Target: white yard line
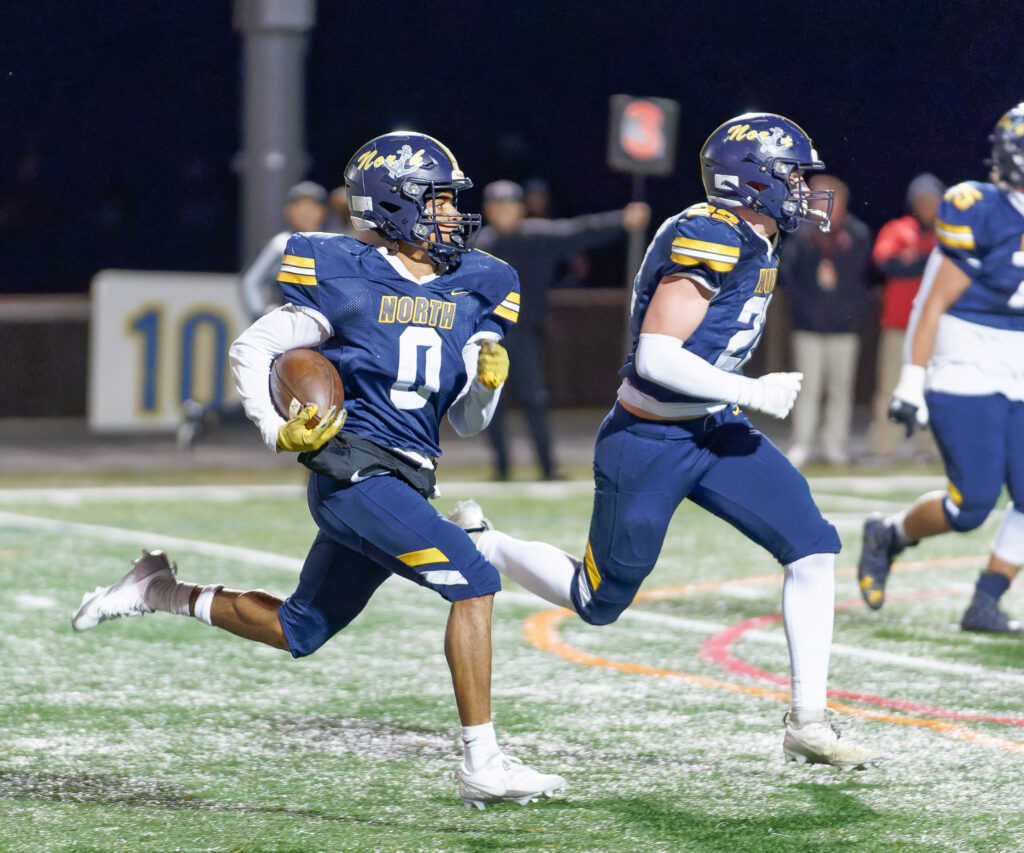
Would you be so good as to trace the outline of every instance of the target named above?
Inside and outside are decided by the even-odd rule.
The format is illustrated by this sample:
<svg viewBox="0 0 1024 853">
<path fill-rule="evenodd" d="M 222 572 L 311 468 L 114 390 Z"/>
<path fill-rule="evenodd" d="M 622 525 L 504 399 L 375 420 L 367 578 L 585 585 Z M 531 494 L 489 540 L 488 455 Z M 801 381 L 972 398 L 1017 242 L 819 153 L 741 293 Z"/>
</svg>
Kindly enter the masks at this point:
<svg viewBox="0 0 1024 853">
<path fill-rule="evenodd" d="M 866 514 L 873 511 L 894 512 L 901 510 L 909 506 L 910 501 L 889 501 L 878 498 L 867 496 L 842 495 L 828 492 L 814 491 L 813 495 L 818 504 L 845 510 L 858 510 Z"/>
<path fill-rule="evenodd" d="M 0 511 L 0 527 L 46 531 L 50 533 L 82 536 L 116 544 L 187 552 L 219 559 L 225 559 L 262 567 L 298 573 L 303 563 L 302 559 L 241 547 L 188 539 L 133 529 L 51 519 Z M 909 655 L 834 644 L 832 653 L 912 669 L 987 678 L 1024 685 L 1024 673 L 987 669 L 983 667 Z M 622 614 L 624 620 L 675 627 L 681 630 L 703 634 L 716 634 L 728 629 L 727 625 L 631 609 Z M 744 639 L 772 645 L 783 645 L 786 641 L 782 633 L 754 630 L 744 634 Z M 499 601 L 543 607 L 544 603 L 534 596 L 524 592 L 502 592 Z"/>
<path fill-rule="evenodd" d="M 936 489 L 944 489 L 948 482 L 943 476 L 927 475 L 885 475 L 879 476 L 865 475 L 808 477 L 808 481 L 813 491 L 838 490 L 867 495 L 881 494 L 888 491 L 896 491 L 923 492 Z"/>
<path fill-rule="evenodd" d="M 219 485 L 136 486 L 0 489 L 0 506 L 19 507 L 26 504 L 58 506 L 77 506 L 100 502 L 127 502 L 140 504 L 191 500 L 230 503 L 262 498 L 304 500 L 306 488 L 301 484 L 223 486 Z M 591 493 L 594 485 L 589 481 L 562 481 L 558 482 L 454 482 L 441 484 L 443 496 L 450 498 L 506 496 L 514 494 L 522 497 L 552 500 Z M 906 504 L 856 496 L 823 493 L 815 495 L 820 503 L 846 511 L 823 513 L 843 533 L 860 532 L 866 514 L 872 511 L 894 511 L 905 508 Z M 907 477 L 879 478 L 864 479 L 905 481 Z M 857 478 L 835 478 L 847 482 Z M 832 482 L 821 477 L 822 482 Z"/>
<path fill-rule="evenodd" d="M 273 554 L 259 550 L 187 539 L 163 534 L 133 529 L 58 520 L 5 512 L 0 512 L 0 527 L 40 530 L 55 534 L 68 534 L 82 536 L 116 544 L 123 544 L 140 548 L 185 551 L 219 559 L 226 559 L 263 567 L 298 572 L 303 564 L 303 559 Z"/>
<path fill-rule="evenodd" d="M 204 500 L 214 502 L 236 502 L 257 498 L 283 498 L 304 496 L 306 492 L 305 484 L 285 485 L 248 485 L 230 486 L 208 485 L 166 486 L 131 486 L 0 489 L 0 505 L 45 504 L 69 506 L 101 502 L 122 502 L 141 503 L 188 500 Z"/>
<path fill-rule="evenodd" d="M 0 489 L 0 505 L 14 505 L 28 503 L 72 505 L 103 501 L 153 502 L 198 499 L 220 502 L 232 502 L 258 498 L 277 498 L 305 495 L 305 484 L 291 484 L 278 484 L 74 487 L 26 488 Z M 816 477 L 808 479 L 818 499 L 844 508 L 869 510 L 890 508 L 887 504 L 870 498 L 895 489 L 914 492 L 946 487 L 942 477 L 905 475 L 883 476 Z M 440 485 L 444 497 L 510 495 L 555 499 L 566 496 L 592 493 L 592 480 L 534 482 L 446 481 L 442 478 Z M 905 504 L 890 502 L 894 508 Z M 835 492 L 853 492 L 852 496 Z"/>
</svg>

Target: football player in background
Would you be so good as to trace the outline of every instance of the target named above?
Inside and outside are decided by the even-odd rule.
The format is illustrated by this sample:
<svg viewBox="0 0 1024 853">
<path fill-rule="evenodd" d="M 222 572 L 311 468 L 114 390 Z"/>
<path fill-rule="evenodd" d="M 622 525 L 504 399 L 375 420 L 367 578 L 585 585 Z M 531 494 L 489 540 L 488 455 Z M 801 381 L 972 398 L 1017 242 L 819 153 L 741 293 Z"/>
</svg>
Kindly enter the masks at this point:
<svg viewBox="0 0 1024 853">
<path fill-rule="evenodd" d="M 1000 609 L 999 602 L 1024 562 L 1024 106 L 1022 102 L 1001 117 L 990 137 L 992 145 L 990 182 L 967 181 L 948 189 L 940 206 L 936 230 L 939 244 L 930 257 L 910 322 L 904 363 L 890 409 L 890 417 L 907 425 L 907 434 L 930 424 L 943 459 L 948 481 L 948 490 L 926 493 L 905 511 L 886 517 L 876 513 L 865 521 L 858 576 L 861 593 L 870 608 L 881 609 L 893 559 L 908 546 L 951 530 L 965 532 L 981 526 L 995 506 L 1005 483 L 1012 500 L 993 542 L 987 568 L 979 575 L 973 598 L 961 620 L 963 630 L 1020 633 L 1024 628 Z"/>
<path fill-rule="evenodd" d="M 378 586 L 394 573 L 434 591 L 452 604 L 444 643 L 462 727 L 464 758 L 457 772 L 461 797 L 467 806 L 512 800 L 523 803 L 565 787 L 562 777 L 539 773 L 504 755 L 496 742 L 490 708 L 492 602 L 501 578 L 461 528 L 442 517 L 426 500 L 434 494 L 440 420 L 445 413 L 459 435 L 474 435 L 488 424 L 507 374 L 508 358 L 498 342 L 519 317 L 519 287 L 516 272 L 505 263 L 466 246 L 481 217 L 457 211 L 458 192 L 471 186 L 448 148 L 421 133 L 399 132 L 375 138 L 358 150 L 346 167 L 345 180 L 356 229 L 376 231 L 383 245 L 371 246 L 345 235 L 300 232 L 289 239 L 278 278 L 286 303 L 258 319 L 229 349 L 234 378 L 247 413 L 272 449 L 295 453 L 311 471 L 307 502 L 319 529 L 293 593 L 285 599 L 261 590 L 243 591 L 177 582 L 175 568 L 162 552 L 145 553 L 119 582 L 86 595 L 72 622 L 77 631 L 92 628 L 104 620 L 161 610 L 188 616 L 301 657 L 312 653 L 360 613 Z M 286 421 L 274 411 L 267 381 L 273 358 L 288 349 L 318 348 L 338 368 L 347 394 L 343 410 L 326 412 L 316 428 L 307 428 L 317 413 L 312 405 Z"/>
<path fill-rule="evenodd" d="M 594 454 L 595 495 L 590 529 L 582 560 L 544 543 L 521 541 L 492 529 L 476 502 L 462 501 L 451 516 L 477 537 L 477 547 L 501 572 L 547 600 L 575 611 L 584 620 L 596 626 L 613 622 L 628 605 L 656 563 L 670 519 L 685 497 L 722 518 L 772 553 L 784 567 L 783 616 L 791 659 L 792 701 L 782 746 L 789 760 L 859 768 L 881 757 L 846 738 L 826 717 L 826 683 L 834 613 L 834 556 L 840 549 L 840 538 L 815 505 L 806 480 L 775 445 L 751 426 L 741 407 L 785 418 L 799 391 L 801 374 L 779 373 L 747 378 L 739 371 L 757 344 L 777 277 L 779 231 L 794 231 L 802 220 L 827 229 L 831 208 L 831 191 L 809 191 L 803 172 L 824 167 L 803 129 L 775 114 L 751 113 L 729 120 L 712 133 L 699 153 L 708 202 L 695 204 L 660 225 L 635 281 L 631 317 L 633 348 L 624 365 L 617 401 L 599 429 Z"/>
<path fill-rule="evenodd" d="M 240 274 L 238 282 L 241 303 L 252 321 L 280 305 L 283 300 L 277 280 L 282 258 L 291 234 L 297 232 L 316 232 L 324 229 L 328 211 L 326 190 L 319 184 L 307 180 L 292 186 L 286 194 L 286 203 L 281 212 L 289 228 L 276 234 L 270 239 L 250 265 Z M 234 405 L 224 406 L 214 402 L 204 404 L 192 399 L 183 401 L 184 416 L 177 429 L 177 442 L 182 449 L 191 449 L 212 424 L 243 417 L 242 409 Z"/>
<path fill-rule="evenodd" d="M 253 321 L 282 303 L 282 298 L 276 278 L 290 235 L 297 232 L 320 232 L 329 213 L 327 193 L 323 186 L 312 181 L 302 181 L 289 189 L 282 213 L 289 227 L 273 236 L 239 278 L 239 292 L 242 303 Z"/>
</svg>

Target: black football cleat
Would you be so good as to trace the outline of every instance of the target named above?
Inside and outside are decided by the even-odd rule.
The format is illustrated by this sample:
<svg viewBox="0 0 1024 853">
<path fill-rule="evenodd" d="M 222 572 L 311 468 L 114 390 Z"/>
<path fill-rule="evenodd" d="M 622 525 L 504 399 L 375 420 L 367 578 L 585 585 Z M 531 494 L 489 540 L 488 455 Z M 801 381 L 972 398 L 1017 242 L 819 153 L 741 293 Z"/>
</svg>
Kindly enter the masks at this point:
<svg viewBox="0 0 1024 853">
<path fill-rule="evenodd" d="M 871 609 L 878 610 L 883 606 L 885 598 L 885 588 L 893 560 L 905 547 L 897 543 L 895 528 L 881 513 L 873 513 L 864 521 L 861 556 L 858 565 L 858 584 L 862 597 Z"/>
<path fill-rule="evenodd" d="M 966 631 L 998 633 L 1011 633 L 1015 634 L 1024 633 L 1024 625 L 1010 617 L 999 608 L 999 599 L 989 593 L 976 588 L 973 599 L 962 617 L 961 628 Z"/>
</svg>

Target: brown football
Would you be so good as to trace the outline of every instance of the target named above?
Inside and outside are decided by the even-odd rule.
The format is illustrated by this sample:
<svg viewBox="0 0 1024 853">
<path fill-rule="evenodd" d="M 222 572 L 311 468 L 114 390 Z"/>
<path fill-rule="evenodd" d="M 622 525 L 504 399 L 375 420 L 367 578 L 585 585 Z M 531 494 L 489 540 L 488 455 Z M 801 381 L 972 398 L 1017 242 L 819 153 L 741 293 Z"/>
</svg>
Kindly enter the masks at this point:
<svg viewBox="0 0 1024 853">
<path fill-rule="evenodd" d="M 340 375 L 332 363 L 321 354 L 313 350 L 300 348 L 287 351 L 278 356 L 272 363 L 269 380 L 271 398 L 277 412 L 286 419 L 293 417 L 307 404 L 317 405 L 317 415 L 309 422 L 310 429 L 334 406 L 341 407 L 344 401 L 344 389 Z"/>
</svg>

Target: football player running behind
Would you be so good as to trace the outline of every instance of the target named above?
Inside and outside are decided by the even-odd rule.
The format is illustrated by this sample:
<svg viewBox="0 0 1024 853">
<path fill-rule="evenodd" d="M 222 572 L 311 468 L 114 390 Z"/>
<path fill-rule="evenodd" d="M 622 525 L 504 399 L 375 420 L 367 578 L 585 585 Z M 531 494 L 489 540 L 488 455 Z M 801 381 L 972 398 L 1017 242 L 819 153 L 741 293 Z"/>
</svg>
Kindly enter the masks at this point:
<svg viewBox="0 0 1024 853">
<path fill-rule="evenodd" d="M 908 546 L 951 530 L 963 533 L 981 526 L 995 506 L 1005 483 L 1012 498 L 992 545 L 988 564 L 977 580 L 974 596 L 960 622 L 963 630 L 1020 633 L 1024 628 L 1000 609 L 999 602 L 1024 562 L 1024 102 L 1002 115 L 989 139 L 992 145 L 990 182 L 967 181 L 948 189 L 940 206 L 936 228 L 938 244 L 929 259 L 909 327 L 903 368 L 890 407 L 890 418 L 907 425 L 907 434 L 930 424 L 940 450 L 948 480 L 948 490 L 926 493 L 906 510 L 888 517 L 875 513 L 865 521 L 858 575 L 862 596 L 872 609 L 882 608 L 893 559 Z"/>
<path fill-rule="evenodd" d="M 828 229 L 832 191 L 809 191 L 803 172 L 824 167 L 803 129 L 780 115 L 753 112 L 728 120 L 710 135 L 699 154 L 708 201 L 690 207 L 660 225 L 635 281 L 631 317 L 633 348 L 624 365 L 617 401 L 599 429 L 594 450 L 595 493 L 589 536 L 581 560 L 545 543 L 520 541 L 490 528 L 477 504 L 464 501 L 451 516 L 477 535 L 477 547 L 502 573 L 550 602 L 572 609 L 586 622 L 597 625 L 612 623 L 630 603 L 656 562 L 673 512 L 685 497 L 723 519 L 765 548 L 784 566 L 783 617 L 791 661 L 792 702 L 785 719 L 784 754 L 790 760 L 852 768 L 879 761 L 880 755 L 849 740 L 826 716 L 826 684 L 834 615 L 834 555 L 841 549 L 838 534 L 817 508 L 804 477 L 766 437 L 752 428 L 741 406 L 783 419 L 793 407 L 802 375 L 782 372 L 749 379 L 739 371 L 757 344 L 777 277 L 779 230 L 792 231 L 803 221 Z"/>
<path fill-rule="evenodd" d="M 502 752 L 496 741 L 490 706 L 492 602 L 501 578 L 463 530 L 440 515 L 427 501 L 434 494 L 440 418 L 446 414 L 459 435 L 474 435 L 488 424 L 508 372 L 508 358 L 498 341 L 519 317 L 519 282 L 512 267 L 482 252 L 467 250 L 467 240 L 481 218 L 457 211 L 458 191 L 471 186 L 448 148 L 421 133 L 400 132 L 377 137 L 358 150 L 345 169 L 345 181 L 356 228 L 375 231 L 385 245 L 371 246 L 345 235 L 299 232 L 290 238 L 278 276 L 286 303 L 255 321 L 229 349 L 234 378 L 246 411 L 272 449 L 295 453 L 310 470 L 307 504 L 319 528 L 293 593 L 285 599 L 261 590 L 243 591 L 178 582 L 175 567 L 162 552 L 144 552 L 121 581 L 86 595 L 72 622 L 76 630 L 87 630 L 106 620 L 160 610 L 186 616 L 301 657 L 312 653 L 360 613 L 378 586 L 394 573 L 432 590 L 452 604 L 444 644 L 462 727 L 464 759 L 456 773 L 466 807 L 505 801 L 524 803 L 565 787 L 562 776 L 538 773 Z M 317 408 L 310 405 L 286 422 L 273 410 L 267 380 L 273 358 L 286 350 L 317 347 L 339 370 L 346 392 L 344 409 L 327 412 L 318 427 L 306 429 Z"/>
</svg>

